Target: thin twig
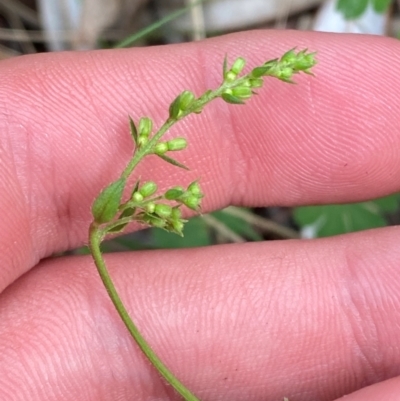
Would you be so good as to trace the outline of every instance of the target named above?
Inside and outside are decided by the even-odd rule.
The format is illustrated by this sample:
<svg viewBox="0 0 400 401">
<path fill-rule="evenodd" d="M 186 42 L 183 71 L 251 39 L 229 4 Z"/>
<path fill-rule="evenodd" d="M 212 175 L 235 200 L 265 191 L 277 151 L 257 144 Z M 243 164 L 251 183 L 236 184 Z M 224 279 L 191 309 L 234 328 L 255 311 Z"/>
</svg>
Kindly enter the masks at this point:
<svg viewBox="0 0 400 401">
<path fill-rule="evenodd" d="M 14 13 L 20 17 L 23 20 L 34 26 L 40 26 L 39 18 L 37 16 L 36 12 L 22 3 L 18 0 L 1 0 L 0 7 L 6 10 Z"/>
<path fill-rule="evenodd" d="M 246 242 L 246 240 L 232 230 L 223 223 L 214 217 L 210 215 L 205 215 L 203 216 L 202 216 L 204 220 L 209 226 L 213 228 L 220 234 L 227 239 L 235 243 L 241 243 Z"/>
<path fill-rule="evenodd" d="M 12 31 L 19 30 L 23 34 L 24 40 L 20 42 L 21 49 L 24 54 L 29 54 L 36 53 L 36 49 L 31 40 L 27 31 L 24 26 L 20 17 L 15 11 L 8 10 L 6 11 L 7 17 L 7 21 L 8 21 Z"/>
<path fill-rule="evenodd" d="M 9 58 L 21 55 L 21 53 L 0 44 L 0 60 Z"/>
<path fill-rule="evenodd" d="M 193 41 L 203 40 L 206 36 L 205 31 L 205 26 L 203 10 L 203 3 L 198 3 L 194 0 L 186 0 L 187 5 L 191 7 L 190 12 L 191 10 L 191 17 L 193 25 L 193 30 L 192 37 Z"/>
<path fill-rule="evenodd" d="M 223 210 L 223 212 L 242 219 L 248 223 L 258 227 L 266 231 L 277 235 L 282 238 L 289 239 L 296 239 L 300 238 L 300 234 L 296 231 L 292 229 L 283 226 L 271 220 L 256 215 L 241 208 L 231 206 Z"/>
</svg>

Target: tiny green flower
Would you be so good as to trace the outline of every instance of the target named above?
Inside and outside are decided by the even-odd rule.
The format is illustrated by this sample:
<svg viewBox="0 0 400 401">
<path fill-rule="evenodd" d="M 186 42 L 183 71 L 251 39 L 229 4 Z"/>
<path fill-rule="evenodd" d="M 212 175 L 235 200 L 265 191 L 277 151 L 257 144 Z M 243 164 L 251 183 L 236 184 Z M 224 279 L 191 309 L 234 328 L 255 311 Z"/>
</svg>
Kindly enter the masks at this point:
<svg viewBox="0 0 400 401">
<path fill-rule="evenodd" d="M 142 202 L 144 198 L 143 195 L 139 192 L 135 192 L 134 194 L 133 192 L 132 199 L 133 201 L 138 203 Z"/>
<path fill-rule="evenodd" d="M 292 83 L 291 79 L 293 75 L 293 69 L 290 67 L 284 67 L 276 74 L 277 78 L 283 81 L 287 82 Z"/>
<path fill-rule="evenodd" d="M 315 55 L 316 54 L 312 53 L 307 54 L 300 52 L 299 55 L 298 59 L 293 63 L 293 69 L 297 71 L 302 71 L 308 73 L 310 73 L 309 69 L 316 65 Z"/>
<path fill-rule="evenodd" d="M 168 151 L 168 147 L 167 142 L 160 142 L 158 143 L 157 143 L 154 149 L 154 153 L 161 155 L 162 155 Z"/>
<path fill-rule="evenodd" d="M 253 94 L 252 89 L 248 87 L 239 86 L 241 87 L 232 88 L 232 95 L 239 98 L 243 100 L 249 99 Z"/>
<path fill-rule="evenodd" d="M 155 206 L 154 213 L 158 215 L 161 218 L 167 218 L 171 216 L 172 212 L 172 207 L 166 204 L 156 204 Z"/>
<path fill-rule="evenodd" d="M 148 142 L 149 139 L 147 135 L 139 135 L 138 138 L 138 146 L 141 147 L 145 146 Z"/>
<path fill-rule="evenodd" d="M 174 120 L 178 120 L 181 115 L 182 115 L 182 111 L 180 105 L 181 99 L 181 95 L 178 95 L 175 99 L 171 104 L 169 108 L 169 115 L 170 119 Z"/>
<path fill-rule="evenodd" d="M 201 199 L 200 197 L 193 195 L 192 195 L 182 199 L 182 203 L 189 208 L 195 211 L 198 211 L 199 207 L 200 207 Z"/>
<path fill-rule="evenodd" d="M 156 183 L 152 181 L 147 181 L 149 182 L 144 183 L 139 190 L 139 192 L 144 198 L 148 197 L 152 195 L 157 191 L 157 187 Z"/>
<path fill-rule="evenodd" d="M 260 78 L 254 78 L 249 80 L 250 86 L 250 87 L 254 89 L 255 88 L 261 88 L 263 86 L 264 82 L 264 80 Z"/>
<path fill-rule="evenodd" d="M 182 196 L 185 192 L 182 186 L 176 186 L 166 191 L 164 195 L 167 200 L 175 200 Z"/>
<path fill-rule="evenodd" d="M 187 141 L 186 139 L 182 137 L 177 137 L 179 138 L 175 138 L 167 142 L 167 145 L 168 151 L 177 151 L 185 149 L 187 146 Z"/>
<path fill-rule="evenodd" d="M 235 81 L 235 80 L 237 76 L 237 74 L 236 74 L 232 71 L 227 71 L 227 73 L 225 75 L 225 81 L 227 82 L 231 82 Z"/>
<path fill-rule="evenodd" d="M 142 117 L 139 122 L 139 135 L 143 135 L 144 137 L 148 137 L 151 133 L 152 131 L 153 123 L 151 119 L 147 117 Z"/>
<path fill-rule="evenodd" d="M 177 220 L 181 219 L 182 214 L 180 208 L 178 207 L 173 207 L 172 209 L 171 216 L 170 216 L 172 220 Z"/>
<path fill-rule="evenodd" d="M 296 53 L 295 54 L 295 49 L 291 49 L 282 56 L 280 60 L 282 63 L 291 64 L 295 63 L 297 61 L 298 57 Z"/>
<path fill-rule="evenodd" d="M 146 204 L 146 209 L 147 213 L 152 214 L 156 211 L 155 210 L 156 204 L 153 202 L 148 202 L 150 203 Z"/>
<path fill-rule="evenodd" d="M 170 227 L 172 227 L 173 231 L 178 234 L 181 235 L 183 235 L 184 222 L 179 220 L 174 220 L 169 222 Z"/>
<path fill-rule="evenodd" d="M 201 189 L 199 184 L 197 180 L 193 182 L 188 186 L 187 191 L 191 193 L 193 195 L 199 196 L 202 195 Z"/>
<path fill-rule="evenodd" d="M 179 109 L 182 111 L 184 111 L 188 109 L 193 103 L 195 99 L 195 95 L 190 91 L 186 90 L 180 95 L 179 104 Z"/>
<path fill-rule="evenodd" d="M 164 228 L 165 227 L 167 223 L 165 220 L 158 217 L 152 214 L 144 214 L 142 217 L 143 222 L 149 225 L 160 228 Z"/>
<path fill-rule="evenodd" d="M 231 68 L 231 71 L 236 74 L 236 76 L 241 73 L 246 64 L 246 62 L 244 58 L 240 57 L 238 57 L 234 62 Z"/>
</svg>

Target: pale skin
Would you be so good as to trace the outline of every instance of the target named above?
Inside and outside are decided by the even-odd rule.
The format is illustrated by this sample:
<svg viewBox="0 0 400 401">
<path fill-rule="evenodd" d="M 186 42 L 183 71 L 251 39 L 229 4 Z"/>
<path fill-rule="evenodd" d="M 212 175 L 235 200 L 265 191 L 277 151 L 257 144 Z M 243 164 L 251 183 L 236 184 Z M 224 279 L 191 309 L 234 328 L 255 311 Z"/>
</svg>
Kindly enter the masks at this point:
<svg viewBox="0 0 400 401">
<path fill-rule="evenodd" d="M 244 56 L 252 67 L 295 46 L 318 51 L 316 77 L 296 76 L 297 87 L 273 79 L 245 106 L 230 106 L 219 100 L 175 127 L 168 137 L 186 135 L 190 145 L 178 158 L 193 169 L 188 173 L 148 158 L 137 173 L 167 186 L 185 184 L 200 176 L 204 194 L 203 211 L 211 211 L 231 204 L 248 206 L 295 205 L 359 201 L 400 191 L 400 113 L 399 42 L 384 38 L 306 33 L 259 31 L 226 36 L 199 43 L 155 48 L 29 56 L 0 62 L 0 209 L 2 217 L 0 240 L 0 399 L 18 401 L 178 400 L 169 386 L 165 385 L 136 347 L 112 306 L 89 257 L 44 259 L 52 254 L 86 244 L 91 204 L 98 192 L 121 172 L 132 150 L 127 117 L 151 116 L 157 124 L 165 120 L 169 103 L 185 88 L 199 94 L 220 84 L 223 56 Z M 348 393 L 345 401 L 397 400 L 400 393 L 400 263 L 399 228 L 393 227 L 320 240 L 238 244 L 190 250 L 123 253 L 106 256 L 118 289 L 134 320 L 159 356 L 198 397 L 205 401 L 276 401 L 288 396 L 291 401 L 334 400 Z"/>
</svg>

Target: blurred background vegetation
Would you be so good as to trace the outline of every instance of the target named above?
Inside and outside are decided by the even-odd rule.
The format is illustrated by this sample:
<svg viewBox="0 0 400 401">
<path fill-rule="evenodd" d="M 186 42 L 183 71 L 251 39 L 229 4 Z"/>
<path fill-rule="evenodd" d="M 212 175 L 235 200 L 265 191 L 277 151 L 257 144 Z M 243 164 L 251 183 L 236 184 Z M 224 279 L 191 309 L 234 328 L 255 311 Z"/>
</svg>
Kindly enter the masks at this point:
<svg viewBox="0 0 400 401">
<path fill-rule="evenodd" d="M 198 40 L 213 36 L 256 28 L 312 30 L 332 32 L 362 33 L 399 37 L 400 25 L 399 0 L 168 0 L 0 0 L 0 60 L 20 55 L 40 52 L 136 46 L 147 46 Z M 192 247 L 231 242 L 259 241 L 292 238 L 311 238 L 334 235 L 400 223 L 400 195 L 396 194 L 385 198 L 360 203 L 341 205 L 321 205 L 293 208 L 276 207 L 253 209 L 231 207 L 206 215 L 193 218 L 187 224 L 184 238 L 156 229 L 147 229 L 108 241 L 104 246 L 105 251 L 119 251 L 141 249 Z M 82 248 L 69 253 L 85 253 L 86 249 Z"/>
</svg>

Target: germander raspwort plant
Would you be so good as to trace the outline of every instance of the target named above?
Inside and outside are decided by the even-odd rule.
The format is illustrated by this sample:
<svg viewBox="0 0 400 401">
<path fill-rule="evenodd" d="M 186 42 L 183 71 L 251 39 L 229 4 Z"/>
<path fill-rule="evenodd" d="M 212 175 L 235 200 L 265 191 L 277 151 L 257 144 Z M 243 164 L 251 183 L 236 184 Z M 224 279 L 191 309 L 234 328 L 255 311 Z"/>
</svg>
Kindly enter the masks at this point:
<svg viewBox="0 0 400 401">
<path fill-rule="evenodd" d="M 137 166 L 146 156 L 154 155 L 175 166 L 186 169 L 188 168 L 170 156 L 170 155 L 186 148 L 187 140 L 183 137 L 162 141 L 163 135 L 176 123 L 192 113 L 201 113 L 205 105 L 218 97 L 230 104 L 243 104 L 249 99 L 263 86 L 265 77 L 274 77 L 291 84 L 293 76 L 301 72 L 312 75 L 311 68 L 316 64 L 315 53 L 311 53 L 306 50 L 298 51 L 292 49 L 284 54 L 281 58 L 270 60 L 254 68 L 247 75 L 241 75 L 246 63 L 245 58 L 238 57 L 229 68 L 226 56 L 223 65 L 223 82 L 216 90 L 208 90 L 199 97 L 185 89 L 170 105 L 168 118 L 156 132 L 153 128 L 153 121 L 147 117 L 141 118 L 137 124 L 130 118 L 130 132 L 134 146 L 133 156 L 117 180 L 108 185 L 96 198 L 92 207 L 93 220 L 89 230 L 89 248 L 103 283 L 116 309 L 132 337 L 149 360 L 166 381 L 187 401 L 200 401 L 173 374 L 157 356 L 143 337 L 130 317 L 120 298 L 107 269 L 100 247 L 101 243 L 108 235 L 123 232 L 129 223 L 135 222 L 148 226 L 155 226 L 182 236 L 185 221 L 182 217 L 181 207 L 186 207 L 196 212 L 200 211 L 201 201 L 204 196 L 197 180 L 186 187 L 176 185 L 162 193 L 158 193 L 158 185 L 152 181 L 140 183 L 138 179 L 127 196 L 127 182 Z"/>
</svg>

